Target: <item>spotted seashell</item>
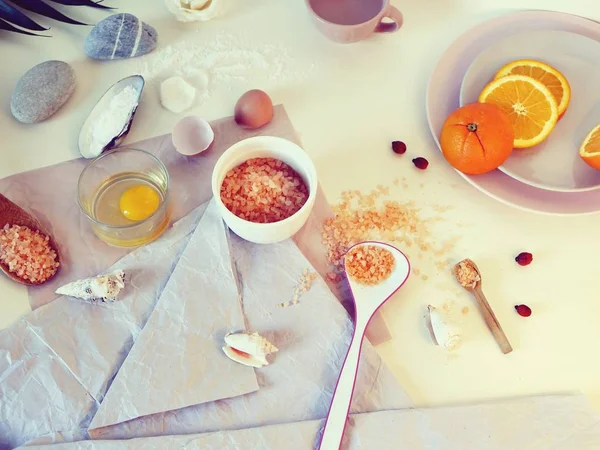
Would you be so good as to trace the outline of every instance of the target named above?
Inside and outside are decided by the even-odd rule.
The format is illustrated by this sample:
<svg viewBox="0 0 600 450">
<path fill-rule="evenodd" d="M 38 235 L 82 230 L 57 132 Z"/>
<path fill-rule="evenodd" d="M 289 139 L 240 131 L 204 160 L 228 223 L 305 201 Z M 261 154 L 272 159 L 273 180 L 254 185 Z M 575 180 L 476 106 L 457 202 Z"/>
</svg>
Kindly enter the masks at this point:
<svg viewBox="0 0 600 450">
<path fill-rule="evenodd" d="M 122 13 L 110 16 L 99 22 L 90 32 L 85 41 L 85 52 L 91 59 L 102 60 L 125 59 L 144 55 L 151 52 L 156 48 L 158 35 L 157 31 L 149 25 L 141 21 L 135 15 Z"/>
<path fill-rule="evenodd" d="M 90 301 L 113 302 L 117 300 L 117 296 L 125 286 L 125 273 L 120 269 L 115 271 L 101 276 L 74 281 L 56 290 L 56 294 L 63 295 Z"/>
</svg>

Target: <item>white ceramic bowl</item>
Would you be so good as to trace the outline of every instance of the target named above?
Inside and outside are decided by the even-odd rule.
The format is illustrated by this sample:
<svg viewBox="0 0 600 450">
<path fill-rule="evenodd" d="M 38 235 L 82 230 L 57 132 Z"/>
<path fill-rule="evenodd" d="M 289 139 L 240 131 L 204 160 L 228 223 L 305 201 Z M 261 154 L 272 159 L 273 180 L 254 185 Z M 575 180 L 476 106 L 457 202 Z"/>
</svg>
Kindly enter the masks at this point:
<svg viewBox="0 0 600 450">
<path fill-rule="evenodd" d="M 308 219 L 315 203 L 318 185 L 316 169 L 312 161 L 304 150 L 296 144 L 283 138 L 267 136 L 258 136 L 243 140 L 232 146 L 223 153 L 217 162 L 213 171 L 212 180 L 212 187 L 213 195 L 225 222 L 231 230 L 239 236 L 248 241 L 259 244 L 267 244 L 279 242 L 291 237 L 301 229 Z M 302 208 L 293 215 L 281 221 L 265 224 L 252 222 L 239 218 L 227 209 L 221 200 L 220 189 L 226 174 L 233 168 L 250 159 L 261 157 L 270 157 L 283 161 L 294 169 L 304 180 L 309 190 L 309 196 Z"/>
</svg>

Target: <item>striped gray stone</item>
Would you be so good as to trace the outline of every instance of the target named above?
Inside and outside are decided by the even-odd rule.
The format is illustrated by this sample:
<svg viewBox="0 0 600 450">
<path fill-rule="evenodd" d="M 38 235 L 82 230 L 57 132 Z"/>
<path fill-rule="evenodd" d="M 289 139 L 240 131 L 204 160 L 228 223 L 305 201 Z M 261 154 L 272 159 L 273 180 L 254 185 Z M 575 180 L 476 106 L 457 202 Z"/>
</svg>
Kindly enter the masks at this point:
<svg viewBox="0 0 600 450">
<path fill-rule="evenodd" d="M 154 50 L 157 44 L 158 33 L 154 28 L 138 19 L 137 17 L 131 14 L 122 13 L 110 16 L 98 23 L 90 32 L 85 41 L 85 52 L 91 59 L 102 60 L 125 59 L 144 55 Z"/>
<path fill-rule="evenodd" d="M 71 96 L 75 89 L 76 82 L 74 69 L 67 63 L 62 61 L 50 60 L 36 65 L 24 74 L 18 82 L 12 94 L 11 101 L 11 112 L 18 121 L 29 124 L 37 123 L 46 120 L 59 110 Z"/>
</svg>

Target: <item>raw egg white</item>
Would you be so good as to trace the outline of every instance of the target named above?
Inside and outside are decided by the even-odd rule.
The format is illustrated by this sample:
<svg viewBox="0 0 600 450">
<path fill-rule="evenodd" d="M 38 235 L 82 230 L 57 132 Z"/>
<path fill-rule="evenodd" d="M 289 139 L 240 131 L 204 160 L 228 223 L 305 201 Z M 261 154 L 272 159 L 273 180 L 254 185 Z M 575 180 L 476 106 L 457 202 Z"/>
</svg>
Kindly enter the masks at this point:
<svg viewBox="0 0 600 450">
<path fill-rule="evenodd" d="M 272 101 L 268 95 L 263 91 L 256 89 L 249 91 L 242 95 L 236 104 L 235 109 L 235 120 L 237 124 L 243 127 L 253 129 L 259 128 L 269 123 L 273 119 L 274 110 Z"/>
<path fill-rule="evenodd" d="M 119 205 L 120 210 L 124 217 L 133 221 L 141 221 L 146 219 L 156 212 L 160 204 L 160 196 L 154 188 L 144 184 L 140 184 L 131 187 L 124 191 L 120 198 Z"/>
<path fill-rule="evenodd" d="M 196 116 L 188 116 L 179 121 L 175 126 L 172 132 L 172 141 L 174 146 L 179 153 L 188 156 L 196 155 L 208 149 L 214 140 L 214 133 L 209 123 L 205 120 Z"/>
</svg>

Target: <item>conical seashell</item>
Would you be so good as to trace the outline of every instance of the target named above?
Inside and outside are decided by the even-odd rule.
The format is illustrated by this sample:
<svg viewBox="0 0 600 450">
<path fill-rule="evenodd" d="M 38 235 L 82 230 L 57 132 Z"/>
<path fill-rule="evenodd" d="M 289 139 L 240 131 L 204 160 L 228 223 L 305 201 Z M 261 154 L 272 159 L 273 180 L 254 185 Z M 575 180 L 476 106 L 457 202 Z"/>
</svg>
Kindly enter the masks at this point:
<svg viewBox="0 0 600 450">
<path fill-rule="evenodd" d="M 76 281 L 63 286 L 56 290 L 56 294 L 79 298 L 85 300 L 94 300 L 106 302 L 111 302 L 116 301 L 119 293 L 125 286 L 124 280 L 126 274 L 121 269 L 105 275 Z"/>
<path fill-rule="evenodd" d="M 256 333 L 249 334 L 245 333 L 228 333 L 224 339 L 227 345 L 221 348 L 226 356 L 238 363 L 257 368 L 265 366 L 269 364 L 266 358 L 267 355 L 278 351 L 278 349 L 265 338 Z"/>
<path fill-rule="evenodd" d="M 221 9 L 221 2 L 224 0 L 165 0 L 166 6 L 175 16 L 177 20 L 182 22 L 205 21 L 212 19 L 217 16 Z"/>
<path fill-rule="evenodd" d="M 429 304 L 428 309 L 428 319 L 427 324 L 433 340 L 436 345 L 445 347 L 446 349 L 451 351 L 457 349 L 461 342 L 461 336 L 458 328 L 451 323 L 446 316 L 433 306 Z"/>
</svg>

